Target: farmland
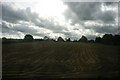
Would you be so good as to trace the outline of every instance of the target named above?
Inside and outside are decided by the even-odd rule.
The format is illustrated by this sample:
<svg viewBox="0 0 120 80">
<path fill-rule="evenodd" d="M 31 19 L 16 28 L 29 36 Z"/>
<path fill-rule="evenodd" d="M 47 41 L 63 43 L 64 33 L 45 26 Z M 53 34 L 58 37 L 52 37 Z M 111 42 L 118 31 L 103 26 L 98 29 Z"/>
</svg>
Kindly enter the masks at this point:
<svg viewBox="0 0 120 80">
<path fill-rule="evenodd" d="M 2 56 L 3 68 L 2 66 L 3 74 L 3 78 L 6 77 L 50 77 L 54 77 L 63 78 L 61 77 L 70 78 L 79 78 L 84 77 L 82 78 L 91 77 L 114 77 L 118 76 L 118 62 L 119 46 L 114 46 L 99 44 L 90 43 L 72 42 L 25 42 L 27 43 L 23 43 L 3 44 L 2 47 Z"/>
</svg>

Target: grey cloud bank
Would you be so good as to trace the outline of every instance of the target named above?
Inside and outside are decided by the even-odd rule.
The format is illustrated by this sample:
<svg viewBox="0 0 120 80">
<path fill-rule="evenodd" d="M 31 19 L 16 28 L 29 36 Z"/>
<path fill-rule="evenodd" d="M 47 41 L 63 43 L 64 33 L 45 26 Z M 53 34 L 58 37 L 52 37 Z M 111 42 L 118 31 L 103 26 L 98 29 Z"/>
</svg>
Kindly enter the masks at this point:
<svg viewBox="0 0 120 80">
<path fill-rule="evenodd" d="M 73 23 L 71 24 L 82 24 L 84 28 L 88 28 L 82 23 L 89 21 L 94 21 L 96 23 L 95 21 L 99 21 L 98 22 L 103 25 L 102 26 L 101 28 L 98 24 L 95 28 L 94 25 L 94 23 L 91 27 L 90 25 L 89 28 L 94 30 L 95 31 L 99 33 L 116 33 L 116 32 L 118 28 L 118 26 L 115 19 L 118 17 L 118 13 L 116 11 L 110 10 L 102 11 L 101 8 L 102 4 L 107 4 L 104 6 L 108 7 L 106 6 L 112 6 L 111 8 L 111 10 L 113 6 L 113 8 L 117 8 L 118 7 L 118 3 L 112 3 L 108 2 L 110 3 L 93 2 L 87 2 L 89 3 L 83 2 L 65 2 L 66 5 L 68 5 L 69 10 L 65 12 L 65 15 L 66 19 L 69 19 L 67 20 L 71 19 Z M 110 24 L 109 26 L 106 26 L 106 24 Z M 114 23 L 114 26 L 111 26 L 111 23 L 113 25 Z"/>
<path fill-rule="evenodd" d="M 24 34 L 29 33 L 35 36 L 41 36 L 39 37 L 50 36 L 52 33 L 52 35 L 60 34 L 67 38 L 69 37 L 73 39 L 78 39 L 83 35 L 87 36 L 90 39 L 94 39 L 96 35 L 97 36 L 102 35 L 106 33 L 116 34 L 118 31 L 118 26 L 116 23 L 117 13 L 118 15 L 117 11 L 111 10 L 101 11 L 103 10 L 101 8 L 102 4 L 106 4 L 103 6 L 107 7 L 111 6 L 111 9 L 114 8 L 118 8 L 118 3 L 114 2 L 116 3 L 111 2 L 107 3 L 95 2 L 64 2 L 64 4 L 68 7 L 64 12 L 64 16 L 66 20 L 65 24 L 66 22 L 67 24 L 70 20 L 72 22 L 68 24 L 70 26 L 62 25 L 54 20 L 56 18 L 50 19 L 45 19 L 41 17 L 39 17 L 39 14 L 34 12 L 31 12 L 31 8 L 21 9 L 17 8 L 17 9 L 12 6 L 13 5 L 8 5 L 7 2 L 2 4 L 2 32 L 4 37 L 4 32 L 6 35 L 6 33 L 8 34 L 12 32 L 14 34 L 18 32 L 20 32 Z M 92 21 L 95 22 L 91 25 L 87 24 L 85 25 L 84 23 L 88 21 Z M 93 24 L 96 23 L 97 20 L 103 26 L 97 25 L 95 25 Z M 78 27 L 76 28 L 75 24 L 78 24 Z M 32 25 L 34 27 L 28 27 Z M 12 25 L 10 25 L 6 24 L 8 23 Z M 105 26 L 107 25 L 105 24 L 111 24 L 109 25 Z M 70 28 L 68 27 L 74 27 L 72 28 L 68 29 Z M 90 33 L 86 32 L 89 31 Z M 27 22 L 27 24 L 24 23 Z M 9 27 L 13 26 L 12 27 L 12 28 Z M 81 32 L 79 30 L 80 28 Z M 58 35 L 59 38 L 60 35 Z M 15 26 L 16 25 L 18 26 Z M 74 30 L 75 29 L 77 30 Z"/>
</svg>

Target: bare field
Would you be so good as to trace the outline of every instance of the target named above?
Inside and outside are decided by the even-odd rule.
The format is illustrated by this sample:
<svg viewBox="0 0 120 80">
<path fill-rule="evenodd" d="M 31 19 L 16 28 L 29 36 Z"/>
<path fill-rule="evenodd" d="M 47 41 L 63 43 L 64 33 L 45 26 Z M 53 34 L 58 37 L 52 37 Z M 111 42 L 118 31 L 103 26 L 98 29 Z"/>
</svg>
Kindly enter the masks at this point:
<svg viewBox="0 0 120 80">
<path fill-rule="evenodd" d="M 2 47 L 2 51 L 3 71 L 3 78 L 6 77 L 31 77 L 35 76 L 40 77 L 66 77 L 68 78 L 73 77 L 71 78 L 88 77 L 114 77 L 118 76 L 118 62 L 119 46 L 113 46 L 98 44 L 85 43 L 75 42 L 30 42 L 28 43 L 23 43 L 7 44 L 3 44 Z"/>
</svg>

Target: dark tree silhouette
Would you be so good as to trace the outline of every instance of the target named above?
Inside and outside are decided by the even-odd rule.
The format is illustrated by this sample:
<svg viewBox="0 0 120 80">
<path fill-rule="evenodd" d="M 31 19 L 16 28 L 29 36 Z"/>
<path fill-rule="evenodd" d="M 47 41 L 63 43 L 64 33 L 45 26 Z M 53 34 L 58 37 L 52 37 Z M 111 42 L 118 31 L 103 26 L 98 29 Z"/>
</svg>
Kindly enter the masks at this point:
<svg viewBox="0 0 120 80">
<path fill-rule="evenodd" d="M 102 42 L 105 44 L 113 44 L 114 43 L 113 39 L 113 35 L 111 34 L 105 34 L 102 38 Z"/>
<path fill-rule="evenodd" d="M 2 40 L 7 40 L 7 38 L 5 37 L 3 37 Z"/>
<path fill-rule="evenodd" d="M 69 38 L 67 39 L 65 40 L 69 42 L 72 40 Z"/>
<path fill-rule="evenodd" d="M 115 35 L 113 39 L 114 43 L 114 45 L 120 45 L 120 35 Z"/>
<path fill-rule="evenodd" d="M 78 42 L 78 40 L 73 40 L 73 42 Z"/>
<path fill-rule="evenodd" d="M 88 41 L 86 37 L 84 36 L 83 35 L 79 41 L 83 42 L 87 42 Z"/>
<path fill-rule="evenodd" d="M 24 38 L 25 41 L 33 41 L 33 36 L 29 34 L 26 34 Z"/>
<path fill-rule="evenodd" d="M 102 42 L 102 38 L 100 37 L 96 37 L 95 40 L 96 43 L 101 43 Z"/>
<path fill-rule="evenodd" d="M 87 41 L 90 43 L 94 43 L 96 41 L 92 40 Z"/>
<path fill-rule="evenodd" d="M 59 41 L 63 42 L 64 41 L 62 37 L 59 37 L 57 41 Z"/>
<path fill-rule="evenodd" d="M 46 36 L 45 35 L 44 40 L 49 40 L 49 38 L 50 37 Z"/>
<path fill-rule="evenodd" d="M 2 39 L 2 43 L 7 43 L 8 41 L 6 37 L 3 37 Z"/>
</svg>

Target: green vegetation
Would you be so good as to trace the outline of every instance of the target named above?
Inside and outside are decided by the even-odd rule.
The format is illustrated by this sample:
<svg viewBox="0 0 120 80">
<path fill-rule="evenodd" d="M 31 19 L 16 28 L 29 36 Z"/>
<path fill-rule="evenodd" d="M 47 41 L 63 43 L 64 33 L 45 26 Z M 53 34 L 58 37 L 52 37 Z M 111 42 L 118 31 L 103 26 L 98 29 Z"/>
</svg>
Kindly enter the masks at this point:
<svg viewBox="0 0 120 80">
<path fill-rule="evenodd" d="M 40 42 L 27 42 L 11 44 L 3 44 L 2 48 L 3 52 L 2 56 L 3 60 L 3 78 L 8 76 L 11 77 L 11 76 L 18 77 L 29 77 L 33 76 L 46 77 L 74 77 L 72 78 L 81 77 L 105 77 L 117 77 L 118 75 L 118 62 L 119 46 L 110 46 L 101 44 L 74 42 L 47 42 L 44 41 Z"/>
</svg>

